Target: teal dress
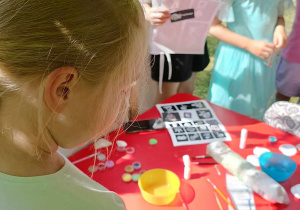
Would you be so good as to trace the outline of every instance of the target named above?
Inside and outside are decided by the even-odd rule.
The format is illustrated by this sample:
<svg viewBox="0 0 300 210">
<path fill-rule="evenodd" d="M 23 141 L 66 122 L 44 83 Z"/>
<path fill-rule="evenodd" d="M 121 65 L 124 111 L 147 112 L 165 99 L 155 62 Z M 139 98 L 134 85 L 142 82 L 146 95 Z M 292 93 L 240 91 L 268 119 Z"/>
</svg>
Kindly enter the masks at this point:
<svg viewBox="0 0 300 210">
<path fill-rule="evenodd" d="M 273 59 L 273 63 L 272 67 L 265 65 L 265 61 L 240 48 L 233 46 L 223 42 L 220 42 L 215 55 L 215 63 L 211 79 L 208 96 L 208 100 L 218 105 L 259 120 L 262 120 L 265 111 L 275 100 L 275 72 L 277 59 Z M 234 32 L 255 40 L 264 40 L 272 43 L 274 30 L 276 26 L 278 17 L 283 15 L 283 11 L 284 3 L 288 3 L 286 0 L 218 0 L 224 2 L 224 4 L 219 13 L 219 19 L 227 23 L 227 28 Z M 289 6 L 292 2 L 289 1 Z"/>
</svg>

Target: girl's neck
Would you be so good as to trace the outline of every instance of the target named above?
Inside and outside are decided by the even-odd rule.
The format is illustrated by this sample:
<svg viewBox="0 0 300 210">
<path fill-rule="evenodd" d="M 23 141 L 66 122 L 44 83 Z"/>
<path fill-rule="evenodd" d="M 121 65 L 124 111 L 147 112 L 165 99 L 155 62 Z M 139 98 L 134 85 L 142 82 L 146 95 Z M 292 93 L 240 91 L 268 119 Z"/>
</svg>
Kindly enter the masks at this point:
<svg viewBox="0 0 300 210">
<path fill-rule="evenodd" d="M 64 161 L 62 157 L 57 153 L 55 149 L 51 151 L 47 151 L 37 148 L 33 145 L 28 142 L 23 143 L 24 139 L 15 139 L 7 138 L 3 133 L 0 139 L 0 172 L 3 173 L 14 176 L 27 177 L 39 176 L 52 174 L 58 171 L 64 165 Z"/>
<path fill-rule="evenodd" d="M 57 152 L 58 146 L 48 133 L 45 133 L 48 137 L 46 141 L 37 141 L 36 126 L 31 118 L 33 111 L 25 101 L 20 107 L 18 102 L 13 99 L 1 101 L 0 114 L 0 172 L 10 175 L 24 177 L 38 176 L 51 174 L 57 172 L 64 164 L 64 160 Z"/>
</svg>

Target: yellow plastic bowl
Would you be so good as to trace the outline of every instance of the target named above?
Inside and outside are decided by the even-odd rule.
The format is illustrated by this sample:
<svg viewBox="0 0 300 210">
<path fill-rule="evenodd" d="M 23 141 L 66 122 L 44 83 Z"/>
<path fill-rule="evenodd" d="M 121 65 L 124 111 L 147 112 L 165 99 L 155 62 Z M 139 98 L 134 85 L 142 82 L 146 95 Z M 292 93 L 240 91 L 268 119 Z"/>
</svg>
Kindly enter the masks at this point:
<svg viewBox="0 0 300 210">
<path fill-rule="evenodd" d="M 156 205 L 166 205 L 172 202 L 176 196 L 176 195 L 179 190 L 180 185 L 180 181 L 177 175 L 171 171 L 164 169 L 151 169 L 153 170 L 149 170 L 142 174 L 138 182 L 139 187 L 142 195 L 145 200 L 150 203 Z"/>
</svg>

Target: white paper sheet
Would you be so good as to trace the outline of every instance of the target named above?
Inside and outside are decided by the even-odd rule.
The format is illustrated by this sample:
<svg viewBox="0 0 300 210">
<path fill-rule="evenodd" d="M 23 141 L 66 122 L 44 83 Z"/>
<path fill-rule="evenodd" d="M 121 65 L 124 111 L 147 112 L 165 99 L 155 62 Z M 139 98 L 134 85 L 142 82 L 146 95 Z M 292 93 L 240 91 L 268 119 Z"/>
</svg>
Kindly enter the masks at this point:
<svg viewBox="0 0 300 210">
<path fill-rule="evenodd" d="M 166 123 L 166 127 L 172 139 L 173 146 L 177 146 L 194 145 L 213 142 L 214 141 L 230 141 L 231 137 L 219 120 L 212 109 L 209 105 L 205 100 L 200 100 L 196 101 L 190 101 L 177 103 L 161 104 L 156 105 L 156 106 L 160 113 L 162 118 Z"/>
<path fill-rule="evenodd" d="M 175 54 L 175 53 L 182 54 L 204 54 L 204 47 L 208 31 L 222 3 L 214 0 L 153 0 L 152 6 L 157 8 L 168 9 L 171 14 L 171 20 L 169 20 L 164 24 L 160 26 L 156 26 L 152 27 L 151 44 L 151 54 L 158 54 L 162 53 Z"/>
<path fill-rule="evenodd" d="M 227 174 L 226 175 L 226 183 L 227 189 L 231 197 L 236 210 L 256 210 L 253 193 L 251 189 L 246 185 L 241 182 L 237 177 Z"/>
</svg>

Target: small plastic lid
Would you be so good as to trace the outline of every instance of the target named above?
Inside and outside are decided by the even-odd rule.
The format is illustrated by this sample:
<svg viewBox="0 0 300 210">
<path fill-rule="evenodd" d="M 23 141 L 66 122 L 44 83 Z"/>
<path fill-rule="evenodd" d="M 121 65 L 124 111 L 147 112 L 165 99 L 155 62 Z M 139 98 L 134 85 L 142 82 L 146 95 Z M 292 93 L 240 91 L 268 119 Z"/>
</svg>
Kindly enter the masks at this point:
<svg viewBox="0 0 300 210">
<path fill-rule="evenodd" d="M 125 182 L 129 182 L 133 179 L 132 178 L 131 174 L 127 173 L 124 173 L 122 176 L 122 180 Z"/>
<path fill-rule="evenodd" d="M 298 184 L 294 186 L 291 188 L 291 193 L 298 199 L 300 199 L 300 184 Z"/>
<path fill-rule="evenodd" d="M 125 167 L 125 172 L 130 173 L 134 171 L 134 170 L 133 166 L 129 165 Z"/>
<path fill-rule="evenodd" d="M 101 153 L 97 156 L 98 161 L 99 160 L 100 161 L 105 161 L 106 159 L 106 155 Z"/>
<path fill-rule="evenodd" d="M 141 168 L 141 163 L 139 162 L 134 162 L 132 165 L 135 170 L 137 170 Z"/>
<path fill-rule="evenodd" d="M 297 150 L 295 146 L 291 144 L 284 144 L 280 146 L 279 149 L 284 155 L 289 156 L 293 156 L 297 154 Z"/>
<path fill-rule="evenodd" d="M 88 171 L 91 173 L 93 173 L 97 171 L 98 170 L 98 166 L 92 165 L 93 166 L 89 166 Z"/>
<path fill-rule="evenodd" d="M 127 147 L 126 149 L 126 153 L 129 154 L 133 154 L 135 151 L 134 147 Z"/>
<path fill-rule="evenodd" d="M 106 162 L 106 167 L 108 168 L 110 168 L 114 167 L 115 163 L 114 165 L 114 161 L 110 160 Z"/>
<path fill-rule="evenodd" d="M 149 140 L 149 144 L 151 145 L 155 145 L 159 142 L 155 139 L 153 138 Z"/>
<path fill-rule="evenodd" d="M 99 163 L 97 166 L 99 171 L 104 171 L 106 167 L 106 164 L 104 163 Z"/>
<path fill-rule="evenodd" d="M 139 178 L 140 178 L 140 174 L 133 174 L 132 177 L 131 177 L 134 182 L 138 182 Z"/>
<path fill-rule="evenodd" d="M 127 143 L 126 142 L 121 140 L 118 140 L 116 141 L 117 147 L 127 147 Z"/>
</svg>

